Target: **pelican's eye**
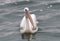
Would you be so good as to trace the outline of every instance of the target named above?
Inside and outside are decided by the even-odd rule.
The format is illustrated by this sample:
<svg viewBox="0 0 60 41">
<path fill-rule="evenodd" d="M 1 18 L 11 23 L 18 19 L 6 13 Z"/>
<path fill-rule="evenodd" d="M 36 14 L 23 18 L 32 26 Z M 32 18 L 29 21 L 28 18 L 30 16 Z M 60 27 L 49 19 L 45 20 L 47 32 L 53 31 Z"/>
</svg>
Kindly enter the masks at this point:
<svg viewBox="0 0 60 41">
<path fill-rule="evenodd" d="M 25 11 L 27 11 L 26 8 Z"/>
</svg>

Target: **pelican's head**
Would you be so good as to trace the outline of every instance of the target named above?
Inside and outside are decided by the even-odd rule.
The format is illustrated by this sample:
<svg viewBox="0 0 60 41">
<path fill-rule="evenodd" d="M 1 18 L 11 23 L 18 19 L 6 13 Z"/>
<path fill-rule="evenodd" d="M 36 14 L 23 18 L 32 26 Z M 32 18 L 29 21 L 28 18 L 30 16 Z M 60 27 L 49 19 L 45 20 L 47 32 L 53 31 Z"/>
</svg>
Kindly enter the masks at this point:
<svg viewBox="0 0 60 41">
<path fill-rule="evenodd" d="M 24 9 L 24 12 L 28 12 L 29 10 L 28 6 L 27 8 L 26 6 Z"/>
<path fill-rule="evenodd" d="M 26 7 L 24 9 L 25 14 L 29 13 L 29 9 L 30 8 Z"/>
</svg>

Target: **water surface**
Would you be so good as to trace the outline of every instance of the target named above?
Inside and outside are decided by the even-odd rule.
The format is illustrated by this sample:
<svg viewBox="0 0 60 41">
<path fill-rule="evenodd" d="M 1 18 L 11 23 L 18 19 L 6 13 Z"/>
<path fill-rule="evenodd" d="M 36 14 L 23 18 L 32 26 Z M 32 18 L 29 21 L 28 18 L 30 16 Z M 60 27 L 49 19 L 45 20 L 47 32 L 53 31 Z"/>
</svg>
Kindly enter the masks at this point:
<svg viewBox="0 0 60 41">
<path fill-rule="evenodd" d="M 18 0 L 8 0 L 10 1 L 6 0 L 7 1 L 3 0 L 0 0 L 0 41 L 27 41 L 25 40 L 27 39 L 23 40 L 21 37 L 21 35 L 19 31 L 19 26 L 22 18 L 24 14 L 23 10 L 25 6 L 26 7 L 29 7 L 30 9 L 30 13 L 32 14 L 36 14 L 37 19 L 38 23 L 39 30 L 35 36 L 35 39 L 30 40 L 33 41 L 60 41 L 60 0 L 31 0 L 27 2 L 23 0 L 24 1 Z"/>
</svg>

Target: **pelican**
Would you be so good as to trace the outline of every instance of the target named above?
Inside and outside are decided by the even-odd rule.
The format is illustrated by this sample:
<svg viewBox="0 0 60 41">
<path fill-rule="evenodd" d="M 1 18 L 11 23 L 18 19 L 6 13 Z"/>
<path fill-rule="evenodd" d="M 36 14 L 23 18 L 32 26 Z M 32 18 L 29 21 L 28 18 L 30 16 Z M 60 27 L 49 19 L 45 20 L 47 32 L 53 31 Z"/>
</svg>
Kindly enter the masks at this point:
<svg viewBox="0 0 60 41">
<path fill-rule="evenodd" d="M 30 8 L 26 7 L 24 9 L 24 16 L 22 20 L 21 19 L 20 28 L 20 33 L 34 33 L 38 31 L 37 23 L 35 22 L 37 22 L 36 17 L 36 15 L 34 14 L 30 14 L 29 9 Z"/>
</svg>

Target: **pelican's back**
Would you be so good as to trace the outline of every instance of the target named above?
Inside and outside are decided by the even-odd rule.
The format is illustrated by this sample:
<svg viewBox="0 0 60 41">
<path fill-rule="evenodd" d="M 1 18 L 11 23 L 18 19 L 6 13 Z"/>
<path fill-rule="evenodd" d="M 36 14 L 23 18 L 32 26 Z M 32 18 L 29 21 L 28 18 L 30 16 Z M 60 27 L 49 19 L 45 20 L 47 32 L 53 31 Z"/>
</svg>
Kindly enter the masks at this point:
<svg viewBox="0 0 60 41">
<path fill-rule="evenodd" d="M 21 22 L 20 27 L 20 28 L 24 28 L 23 29 L 19 29 L 21 30 L 19 31 L 23 33 L 26 29 L 27 28 L 26 25 L 26 20 L 25 16 L 24 16 Z M 34 27 L 37 27 L 36 21 L 36 17 L 35 14 L 31 14 L 32 19 L 34 24 Z M 28 27 L 32 33 L 33 29 L 32 31 L 32 25 L 30 21 L 28 21 L 29 27 Z"/>
</svg>

